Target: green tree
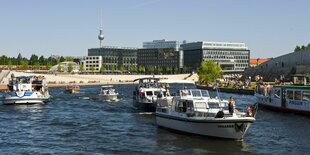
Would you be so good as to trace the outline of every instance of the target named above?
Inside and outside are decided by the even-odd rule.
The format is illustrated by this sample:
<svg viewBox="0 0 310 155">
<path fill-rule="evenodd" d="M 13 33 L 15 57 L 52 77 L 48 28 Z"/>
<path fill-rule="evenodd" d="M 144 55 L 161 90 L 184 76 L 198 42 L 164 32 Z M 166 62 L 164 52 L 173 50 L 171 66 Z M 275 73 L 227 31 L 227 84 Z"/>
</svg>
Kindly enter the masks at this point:
<svg viewBox="0 0 310 155">
<path fill-rule="evenodd" d="M 82 72 L 84 71 L 84 66 L 85 65 L 81 64 L 79 66 L 79 71 Z"/>
<path fill-rule="evenodd" d="M 206 60 L 208 61 L 202 61 L 200 65 L 197 69 L 197 73 L 199 77 L 199 82 L 202 84 L 214 83 L 216 80 L 217 79 L 221 77 L 222 69 L 216 64 L 211 60 Z"/>
<path fill-rule="evenodd" d="M 95 69 L 94 65 L 93 67 L 92 65 L 89 70 L 93 73 L 94 73 Z"/>
<path fill-rule="evenodd" d="M 296 46 L 294 50 L 294 52 L 298 52 L 302 49 L 298 46 Z"/>
<path fill-rule="evenodd" d="M 38 62 L 36 62 L 33 66 L 35 70 L 39 70 L 40 68 L 40 63 Z"/>
<path fill-rule="evenodd" d="M 59 59 L 60 62 L 64 62 L 66 60 L 62 55 Z"/>
<path fill-rule="evenodd" d="M 139 73 L 143 73 L 145 70 L 143 66 L 139 66 L 138 69 Z"/>
<path fill-rule="evenodd" d="M 49 70 L 52 66 L 50 62 L 47 62 L 46 67 L 47 70 Z"/>
<path fill-rule="evenodd" d="M 116 68 L 115 65 L 111 65 L 110 68 L 111 71 L 115 71 Z"/>
<path fill-rule="evenodd" d="M 32 54 L 29 61 L 29 65 L 33 65 L 37 63 L 39 60 L 37 55 L 33 54 Z"/>
<path fill-rule="evenodd" d="M 23 60 L 21 62 L 20 60 L 21 68 L 24 70 L 28 69 L 28 62 Z"/>
<path fill-rule="evenodd" d="M 8 60 L 8 67 L 10 71 L 12 67 L 12 61 L 10 60 Z"/>
<path fill-rule="evenodd" d="M 168 65 L 165 70 L 167 74 L 168 73 L 171 73 L 171 69 Z"/>
<path fill-rule="evenodd" d="M 17 57 L 17 60 L 16 65 L 21 65 L 21 62 L 23 58 L 22 57 L 20 52 Z"/>
<path fill-rule="evenodd" d="M 45 64 L 46 58 L 45 60 L 44 56 L 40 56 L 39 60 L 38 60 L 40 64 L 41 65 L 45 65 L 46 63 Z"/>
<path fill-rule="evenodd" d="M 148 66 L 147 70 L 148 68 L 148 73 L 154 73 L 154 67 L 152 66 Z"/>
<path fill-rule="evenodd" d="M 73 69 L 73 65 L 74 64 L 70 63 L 68 65 L 68 72 L 71 73 Z"/>
<path fill-rule="evenodd" d="M 160 66 L 158 66 L 157 69 L 158 74 L 162 73 L 163 72 L 163 68 Z"/>
<path fill-rule="evenodd" d="M 177 74 L 179 69 L 178 67 L 174 67 L 174 73 Z"/>
<path fill-rule="evenodd" d="M 62 67 L 60 63 L 58 63 L 57 70 L 59 72 L 63 71 L 62 70 Z"/>
<path fill-rule="evenodd" d="M 104 65 L 102 65 L 100 69 L 100 72 L 103 73 L 107 70 L 106 69 Z"/>
<path fill-rule="evenodd" d="M 135 66 L 134 65 L 130 65 L 130 68 L 129 69 L 131 73 L 135 72 Z"/>
<path fill-rule="evenodd" d="M 125 71 L 125 66 L 121 65 L 119 68 L 120 71 L 123 72 Z"/>
<path fill-rule="evenodd" d="M 71 56 L 66 56 L 65 58 L 65 62 L 66 61 L 72 62 L 74 58 Z"/>
</svg>

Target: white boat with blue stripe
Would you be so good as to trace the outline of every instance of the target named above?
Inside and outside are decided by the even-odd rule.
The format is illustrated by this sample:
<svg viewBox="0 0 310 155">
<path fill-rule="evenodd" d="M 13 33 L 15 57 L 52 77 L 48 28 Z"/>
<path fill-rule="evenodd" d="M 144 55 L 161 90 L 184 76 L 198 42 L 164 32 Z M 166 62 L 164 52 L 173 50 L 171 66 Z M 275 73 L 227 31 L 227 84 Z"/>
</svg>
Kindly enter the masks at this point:
<svg viewBox="0 0 310 155">
<path fill-rule="evenodd" d="M 28 76 L 21 76 L 17 77 L 11 77 L 9 80 L 8 89 L 3 95 L 3 104 L 29 104 L 44 103 L 44 102 L 49 100 L 50 96 L 48 90 L 48 88 L 44 82 L 44 77 Z"/>
</svg>

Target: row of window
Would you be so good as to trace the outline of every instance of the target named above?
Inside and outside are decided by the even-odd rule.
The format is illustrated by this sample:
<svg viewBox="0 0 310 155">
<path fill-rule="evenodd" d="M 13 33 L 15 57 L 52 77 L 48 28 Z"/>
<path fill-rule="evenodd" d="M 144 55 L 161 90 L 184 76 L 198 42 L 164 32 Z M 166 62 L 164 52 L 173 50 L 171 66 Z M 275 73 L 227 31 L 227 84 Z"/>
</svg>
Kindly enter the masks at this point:
<svg viewBox="0 0 310 155">
<path fill-rule="evenodd" d="M 300 101 L 298 100 L 306 101 L 310 101 L 310 91 L 299 91 L 287 90 L 286 93 L 286 99 L 295 100 Z M 281 95 L 281 90 L 275 89 L 274 92 L 274 97 L 280 99 Z"/>
</svg>

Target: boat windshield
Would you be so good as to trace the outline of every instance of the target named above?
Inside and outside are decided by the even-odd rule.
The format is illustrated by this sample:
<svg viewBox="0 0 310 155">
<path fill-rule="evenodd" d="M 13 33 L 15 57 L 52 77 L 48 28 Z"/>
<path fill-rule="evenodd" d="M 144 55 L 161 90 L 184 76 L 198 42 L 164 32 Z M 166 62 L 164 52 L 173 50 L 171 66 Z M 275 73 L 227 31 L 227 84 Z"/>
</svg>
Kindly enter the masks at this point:
<svg viewBox="0 0 310 155">
<path fill-rule="evenodd" d="M 191 90 L 191 93 L 193 97 L 201 97 L 202 95 L 200 90 Z"/>
<path fill-rule="evenodd" d="M 210 97 L 210 96 L 207 90 L 201 90 L 202 97 Z"/>
</svg>

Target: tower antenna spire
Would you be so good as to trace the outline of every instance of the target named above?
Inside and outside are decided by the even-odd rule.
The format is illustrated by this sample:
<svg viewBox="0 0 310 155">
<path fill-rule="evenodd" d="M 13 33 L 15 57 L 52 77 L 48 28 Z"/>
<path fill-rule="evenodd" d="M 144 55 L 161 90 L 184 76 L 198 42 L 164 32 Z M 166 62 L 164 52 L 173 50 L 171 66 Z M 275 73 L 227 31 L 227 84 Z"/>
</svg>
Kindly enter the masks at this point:
<svg viewBox="0 0 310 155">
<path fill-rule="evenodd" d="M 100 25 L 98 38 L 100 41 L 100 50 L 102 47 L 102 42 L 104 38 L 103 33 L 103 28 L 102 24 L 103 26 L 102 21 L 103 23 L 102 18 L 102 11 L 101 9 L 100 21 Z"/>
</svg>

